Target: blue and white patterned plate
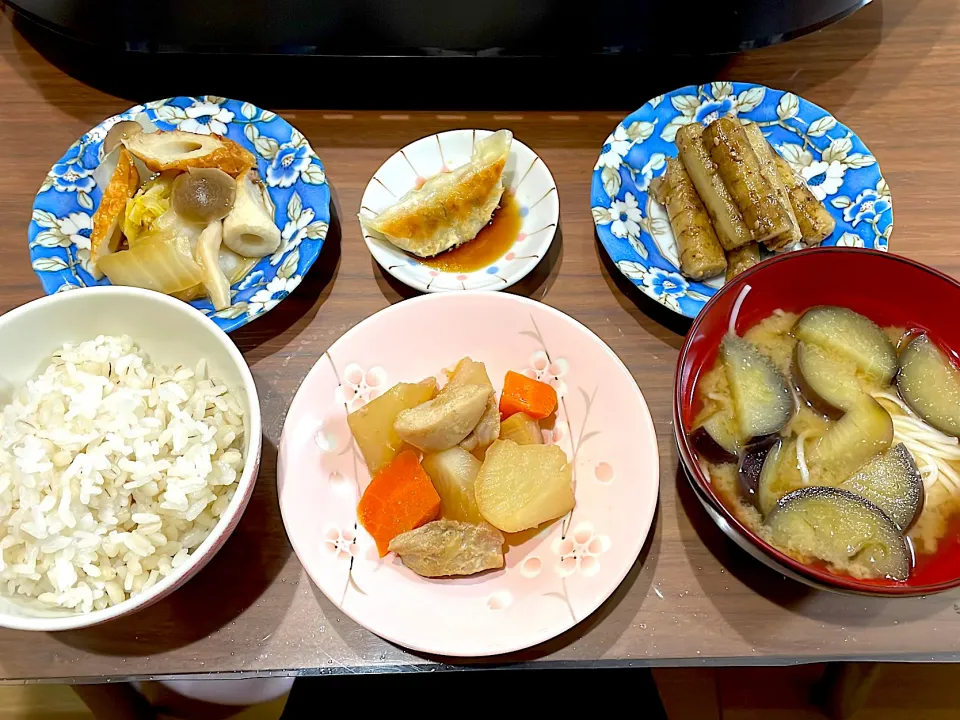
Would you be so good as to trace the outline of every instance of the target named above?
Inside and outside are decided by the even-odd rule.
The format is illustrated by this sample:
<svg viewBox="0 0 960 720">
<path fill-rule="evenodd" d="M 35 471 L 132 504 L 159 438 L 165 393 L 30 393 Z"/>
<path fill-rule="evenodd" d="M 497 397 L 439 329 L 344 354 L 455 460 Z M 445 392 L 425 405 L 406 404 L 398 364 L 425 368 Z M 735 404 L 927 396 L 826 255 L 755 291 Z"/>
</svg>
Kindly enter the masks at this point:
<svg viewBox="0 0 960 720">
<path fill-rule="evenodd" d="M 893 225 L 891 194 L 874 157 L 854 133 L 821 108 L 793 94 L 749 83 L 716 82 L 706 85 L 685 87 L 652 99 L 621 122 L 606 140 L 594 169 L 591 188 L 592 213 L 602 245 L 622 273 L 647 295 L 680 315 L 693 318 L 723 283 L 723 277 L 700 283 L 680 276 L 676 245 L 665 209 L 648 195 L 650 180 L 664 172 L 666 156 L 676 156 L 675 135 L 681 126 L 695 121 L 706 125 L 720 115 L 735 115 L 757 123 L 773 145 L 803 178 L 837 221 L 836 231 L 822 245 L 887 249 Z"/>
<path fill-rule="evenodd" d="M 232 305 L 217 313 L 207 298 L 190 302 L 228 333 L 272 309 L 297 287 L 318 256 L 328 230 L 330 194 L 321 162 L 302 134 L 277 115 L 248 103 L 212 96 L 171 98 L 133 107 L 120 115 L 108 118 L 78 139 L 51 169 L 36 196 L 28 232 L 31 263 L 48 295 L 88 286 L 110 284 L 108 279 L 95 280 L 91 274 L 90 241 L 92 218 L 101 196 L 92 175 L 102 159 L 102 142 L 108 130 L 120 120 L 132 120 L 142 112 L 163 131 L 176 129 L 203 134 L 218 134 L 233 139 L 255 155 L 259 173 L 267 188 L 277 225 L 282 231 L 282 243 L 275 253 L 261 259 L 245 278 L 231 288 Z"/>
</svg>

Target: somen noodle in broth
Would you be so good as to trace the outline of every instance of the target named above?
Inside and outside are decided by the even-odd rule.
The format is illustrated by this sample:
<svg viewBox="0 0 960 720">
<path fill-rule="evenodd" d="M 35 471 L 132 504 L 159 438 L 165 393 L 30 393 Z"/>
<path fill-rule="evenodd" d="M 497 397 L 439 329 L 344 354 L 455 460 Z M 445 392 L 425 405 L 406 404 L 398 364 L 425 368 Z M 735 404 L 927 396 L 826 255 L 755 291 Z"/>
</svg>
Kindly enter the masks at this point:
<svg viewBox="0 0 960 720">
<path fill-rule="evenodd" d="M 892 416 L 894 427 L 894 442 L 903 443 L 915 458 L 924 486 L 925 496 L 924 507 L 918 520 L 909 533 L 918 553 L 934 553 L 947 528 L 949 519 L 960 507 L 960 442 L 957 438 L 943 434 L 920 419 L 895 392 L 878 392 L 873 395 Z"/>
</svg>

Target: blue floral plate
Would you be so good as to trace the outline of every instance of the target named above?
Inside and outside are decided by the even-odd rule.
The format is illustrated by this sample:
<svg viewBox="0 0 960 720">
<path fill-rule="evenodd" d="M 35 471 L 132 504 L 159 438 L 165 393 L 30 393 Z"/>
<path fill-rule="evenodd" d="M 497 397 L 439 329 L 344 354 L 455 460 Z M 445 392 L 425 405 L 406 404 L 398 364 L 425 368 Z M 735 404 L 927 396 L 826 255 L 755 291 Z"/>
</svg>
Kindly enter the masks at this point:
<svg viewBox="0 0 960 720">
<path fill-rule="evenodd" d="M 749 83 L 716 82 L 706 85 L 684 87 L 651 100 L 623 120 L 605 142 L 594 169 L 591 188 L 592 213 L 600 241 L 618 269 L 644 293 L 676 313 L 693 318 L 723 283 L 723 277 L 700 283 L 680 276 L 676 245 L 665 209 L 650 197 L 647 190 L 652 179 L 664 172 L 666 157 L 678 154 L 674 142 L 679 127 L 696 121 L 706 125 L 721 115 L 735 115 L 758 123 L 773 146 L 801 174 L 838 223 L 832 236 L 822 243 L 827 246 L 863 247 L 886 251 L 893 226 L 891 194 L 876 161 L 860 139 L 825 110 L 793 94 Z"/>
<path fill-rule="evenodd" d="M 172 98 L 139 105 L 102 122 L 73 143 L 48 174 L 36 196 L 28 232 L 31 263 L 48 295 L 88 286 L 110 284 L 108 279 L 95 280 L 91 274 L 90 241 L 93 214 L 101 198 L 93 174 L 102 159 L 102 142 L 108 130 L 118 121 L 134 119 L 143 113 L 162 130 L 180 129 L 189 132 L 227 136 L 255 154 L 259 174 L 265 183 L 278 227 L 282 230 L 281 245 L 273 255 L 262 258 L 246 276 L 231 288 L 232 304 L 218 313 L 206 298 L 190 302 L 228 333 L 269 311 L 295 289 L 318 256 L 327 233 L 330 216 L 330 194 L 322 164 L 303 135 L 276 114 L 247 103 L 213 96 Z"/>
</svg>

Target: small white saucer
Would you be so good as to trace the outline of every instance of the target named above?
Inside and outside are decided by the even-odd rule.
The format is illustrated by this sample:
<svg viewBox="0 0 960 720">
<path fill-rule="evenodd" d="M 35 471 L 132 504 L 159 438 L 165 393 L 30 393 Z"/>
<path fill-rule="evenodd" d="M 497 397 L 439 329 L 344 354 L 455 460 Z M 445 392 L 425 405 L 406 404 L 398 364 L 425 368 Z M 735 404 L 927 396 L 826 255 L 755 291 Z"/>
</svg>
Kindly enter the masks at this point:
<svg viewBox="0 0 960 720">
<path fill-rule="evenodd" d="M 379 265 L 399 281 L 422 292 L 461 290 L 501 290 L 514 284 L 527 275 L 547 253 L 554 237 L 559 219 L 559 201 L 555 182 L 545 163 L 526 145 L 514 138 L 504 172 L 504 185 L 515 197 L 520 208 L 521 229 L 512 247 L 500 258 L 484 268 L 466 273 L 445 272 L 431 267 L 387 242 L 363 231 L 367 247 Z M 372 217 L 394 203 L 424 180 L 444 171 L 452 170 L 470 161 L 475 142 L 491 134 L 491 130 L 461 129 L 428 136 L 409 144 L 389 158 L 372 177 L 362 197 L 360 215 Z"/>
</svg>

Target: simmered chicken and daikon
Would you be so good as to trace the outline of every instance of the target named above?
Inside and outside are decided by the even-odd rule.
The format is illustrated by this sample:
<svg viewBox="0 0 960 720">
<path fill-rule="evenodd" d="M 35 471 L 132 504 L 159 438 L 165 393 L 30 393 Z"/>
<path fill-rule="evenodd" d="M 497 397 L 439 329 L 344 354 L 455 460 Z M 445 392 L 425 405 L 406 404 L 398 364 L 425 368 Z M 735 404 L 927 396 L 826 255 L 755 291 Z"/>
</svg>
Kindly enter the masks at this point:
<svg viewBox="0 0 960 720">
<path fill-rule="evenodd" d="M 399 383 L 348 416 L 348 424 L 372 477 L 357 507 L 358 521 L 373 538 L 382 557 L 393 551 L 412 572 L 429 577 L 468 575 L 503 567 L 505 535 L 532 529 L 568 514 L 575 505 L 572 468 L 562 448 L 546 444 L 540 423 L 550 423 L 559 401 L 552 386 L 513 371 L 507 373 L 499 400 L 483 363 L 467 358 L 458 361 L 441 390 L 433 376 L 416 383 Z"/>
</svg>

